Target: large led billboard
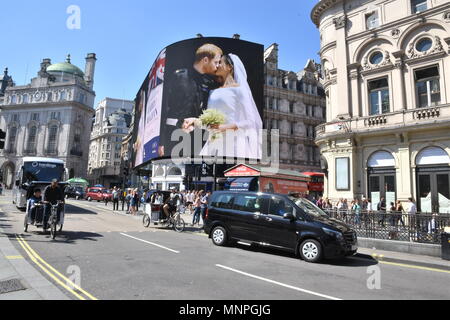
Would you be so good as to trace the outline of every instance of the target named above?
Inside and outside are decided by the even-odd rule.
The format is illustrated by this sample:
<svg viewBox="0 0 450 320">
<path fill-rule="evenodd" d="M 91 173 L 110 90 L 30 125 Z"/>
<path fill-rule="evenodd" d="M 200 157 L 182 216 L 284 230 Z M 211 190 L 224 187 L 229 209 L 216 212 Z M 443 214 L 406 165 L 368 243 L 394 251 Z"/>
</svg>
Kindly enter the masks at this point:
<svg viewBox="0 0 450 320">
<path fill-rule="evenodd" d="M 138 167 L 156 158 L 217 157 L 260 159 L 262 151 L 263 107 L 264 69 L 263 57 L 264 47 L 258 44 L 231 38 L 196 38 L 176 43 L 162 50 L 137 94 L 134 130 L 134 166 Z"/>
</svg>

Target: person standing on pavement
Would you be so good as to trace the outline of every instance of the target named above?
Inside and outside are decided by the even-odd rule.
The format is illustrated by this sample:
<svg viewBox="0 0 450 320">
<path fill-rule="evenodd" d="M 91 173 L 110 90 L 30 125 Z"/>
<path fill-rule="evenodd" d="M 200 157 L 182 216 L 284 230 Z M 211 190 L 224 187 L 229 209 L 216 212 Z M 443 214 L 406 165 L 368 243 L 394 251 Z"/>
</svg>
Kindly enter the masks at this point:
<svg viewBox="0 0 450 320">
<path fill-rule="evenodd" d="M 402 226 L 405 227 L 405 223 L 403 219 L 403 217 L 404 209 L 400 200 L 397 200 L 396 205 L 396 206 L 395 210 L 397 214 L 396 225 L 397 227 L 398 225 L 398 223 L 401 222 Z"/>
<path fill-rule="evenodd" d="M 212 192 L 208 192 L 202 196 L 201 201 L 201 213 L 203 224 L 204 225 L 205 223 L 206 215 L 207 207 L 208 209 L 209 200 L 211 193 Z"/>
<path fill-rule="evenodd" d="M 114 187 L 112 194 L 113 200 L 113 211 L 119 210 L 119 202 L 120 190 L 117 189 L 117 187 Z"/>
<path fill-rule="evenodd" d="M 127 214 L 130 214 L 131 203 L 132 195 L 131 189 L 127 189 L 126 195 L 125 197 L 125 201 L 127 205 Z"/>
<path fill-rule="evenodd" d="M 410 234 L 412 234 L 414 229 L 414 226 L 416 226 L 416 238 L 417 236 L 417 232 L 419 228 L 419 220 L 418 222 L 416 218 L 417 212 L 417 207 L 412 197 L 408 198 L 408 207 L 407 211 L 408 215 L 408 224 L 410 228 Z M 410 241 L 412 241 L 412 239 L 410 236 Z"/>
<path fill-rule="evenodd" d="M 194 199 L 193 204 L 194 212 L 193 217 L 192 226 L 195 226 L 195 224 L 199 224 L 200 223 L 201 207 L 201 199 L 200 192 L 195 194 L 194 195 Z"/>
<path fill-rule="evenodd" d="M 385 226 L 386 208 L 386 202 L 384 197 L 383 196 L 378 204 L 377 209 L 377 210 L 379 213 L 380 217 L 378 221 L 378 225 L 380 225 L 383 227 Z"/>
</svg>

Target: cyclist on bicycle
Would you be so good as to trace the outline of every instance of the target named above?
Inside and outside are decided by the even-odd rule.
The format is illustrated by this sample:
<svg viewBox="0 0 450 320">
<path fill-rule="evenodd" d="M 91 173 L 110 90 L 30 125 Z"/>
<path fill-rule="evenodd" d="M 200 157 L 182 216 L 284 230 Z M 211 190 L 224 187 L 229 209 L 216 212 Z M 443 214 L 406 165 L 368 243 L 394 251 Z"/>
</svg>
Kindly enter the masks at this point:
<svg viewBox="0 0 450 320">
<path fill-rule="evenodd" d="M 178 203 L 180 199 L 178 194 L 174 188 L 169 198 L 166 201 L 163 207 L 163 210 L 165 215 L 168 220 L 174 212 L 176 212 Z"/>
<path fill-rule="evenodd" d="M 47 225 L 48 219 L 50 215 L 52 205 L 56 205 L 59 201 L 65 202 L 63 190 L 61 188 L 58 184 L 58 180 L 57 179 L 53 179 L 51 185 L 47 186 L 44 191 L 44 195 L 43 200 L 45 203 L 45 225 Z M 61 208 L 59 206 L 58 210 L 58 214 L 57 221 L 59 224 Z"/>
</svg>

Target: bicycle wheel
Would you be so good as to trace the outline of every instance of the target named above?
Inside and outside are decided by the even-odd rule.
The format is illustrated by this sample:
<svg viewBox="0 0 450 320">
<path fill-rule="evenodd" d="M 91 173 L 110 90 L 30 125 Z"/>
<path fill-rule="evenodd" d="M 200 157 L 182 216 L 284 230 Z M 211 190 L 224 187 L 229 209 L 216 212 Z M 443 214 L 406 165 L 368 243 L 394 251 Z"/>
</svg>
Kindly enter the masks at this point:
<svg viewBox="0 0 450 320">
<path fill-rule="evenodd" d="M 24 221 L 24 232 L 27 232 L 28 228 L 28 217 L 26 214 Z"/>
<path fill-rule="evenodd" d="M 185 223 L 183 219 L 182 219 L 179 214 L 175 219 L 174 217 L 174 226 L 173 226 L 175 231 L 180 233 L 184 231 L 185 227 Z"/>
<path fill-rule="evenodd" d="M 57 229 L 57 225 L 55 220 L 54 218 L 51 224 L 50 229 L 51 238 L 54 239 L 56 238 Z"/>
<path fill-rule="evenodd" d="M 143 223 L 144 227 L 148 228 L 150 226 L 151 220 L 149 215 L 147 214 L 145 214 L 143 218 Z"/>
</svg>

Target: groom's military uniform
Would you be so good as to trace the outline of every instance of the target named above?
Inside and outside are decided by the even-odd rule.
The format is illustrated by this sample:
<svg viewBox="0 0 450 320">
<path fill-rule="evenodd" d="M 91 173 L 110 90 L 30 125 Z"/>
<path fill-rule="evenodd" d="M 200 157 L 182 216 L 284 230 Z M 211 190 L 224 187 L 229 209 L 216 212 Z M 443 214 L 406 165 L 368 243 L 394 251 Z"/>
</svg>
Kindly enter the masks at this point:
<svg viewBox="0 0 450 320">
<path fill-rule="evenodd" d="M 162 111 L 162 125 L 160 133 L 160 146 L 164 146 L 165 150 L 164 156 L 170 156 L 171 150 L 180 141 L 171 141 L 171 137 L 174 130 L 181 129 L 184 120 L 188 118 L 199 118 L 203 111 L 207 109 L 210 91 L 220 87 L 212 75 L 201 74 L 193 68 L 176 70 L 170 81 L 170 86 L 168 92 L 164 94 L 166 96 Z M 193 135 L 191 135 L 192 141 L 193 146 Z"/>
</svg>

